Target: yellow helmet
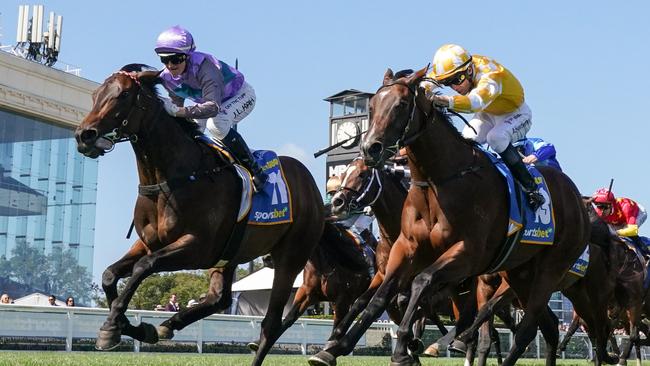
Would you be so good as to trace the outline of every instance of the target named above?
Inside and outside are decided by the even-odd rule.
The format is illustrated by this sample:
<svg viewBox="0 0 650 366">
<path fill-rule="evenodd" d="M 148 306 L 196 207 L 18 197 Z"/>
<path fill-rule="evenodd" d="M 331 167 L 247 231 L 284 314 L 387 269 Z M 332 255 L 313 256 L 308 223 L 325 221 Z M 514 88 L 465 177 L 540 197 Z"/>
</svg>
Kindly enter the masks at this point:
<svg viewBox="0 0 650 366">
<path fill-rule="evenodd" d="M 342 182 L 341 181 L 339 177 L 334 175 L 330 177 L 327 181 L 326 186 L 326 192 L 327 194 L 334 193 L 338 190 Z"/>
<path fill-rule="evenodd" d="M 466 70 L 470 66 L 472 58 L 470 53 L 460 46 L 453 44 L 446 44 L 439 48 L 434 55 L 432 65 L 432 70 L 428 76 L 438 81 L 446 79 L 458 72 Z"/>
</svg>

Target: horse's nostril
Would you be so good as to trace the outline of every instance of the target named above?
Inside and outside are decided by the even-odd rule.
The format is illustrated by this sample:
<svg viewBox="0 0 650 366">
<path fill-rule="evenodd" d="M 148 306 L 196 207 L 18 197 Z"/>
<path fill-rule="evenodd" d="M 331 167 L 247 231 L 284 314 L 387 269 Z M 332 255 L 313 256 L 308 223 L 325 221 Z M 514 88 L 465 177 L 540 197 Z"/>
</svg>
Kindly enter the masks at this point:
<svg viewBox="0 0 650 366">
<path fill-rule="evenodd" d="M 383 151 L 383 147 L 382 143 L 378 142 L 373 142 L 367 149 L 367 153 L 368 157 L 369 157 L 376 161 L 379 161 L 381 157 Z"/>
<path fill-rule="evenodd" d="M 92 129 L 88 129 L 83 131 L 82 131 L 80 135 L 79 135 L 81 142 L 88 144 L 93 143 L 97 138 L 98 134 L 96 130 Z"/>
<path fill-rule="evenodd" d="M 337 198 L 332 201 L 332 206 L 335 208 L 343 207 L 344 203 L 343 199 L 339 198 Z"/>
</svg>

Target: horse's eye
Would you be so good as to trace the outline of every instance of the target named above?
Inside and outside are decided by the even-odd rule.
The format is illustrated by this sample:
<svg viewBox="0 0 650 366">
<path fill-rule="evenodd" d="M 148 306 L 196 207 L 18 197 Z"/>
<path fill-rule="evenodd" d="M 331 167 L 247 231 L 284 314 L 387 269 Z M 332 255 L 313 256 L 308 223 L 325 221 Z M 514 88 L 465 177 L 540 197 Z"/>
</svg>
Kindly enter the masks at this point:
<svg viewBox="0 0 650 366">
<path fill-rule="evenodd" d="M 124 99 L 128 98 L 129 94 L 129 91 L 123 91 L 123 93 L 122 91 L 118 97 L 120 99 Z"/>
</svg>

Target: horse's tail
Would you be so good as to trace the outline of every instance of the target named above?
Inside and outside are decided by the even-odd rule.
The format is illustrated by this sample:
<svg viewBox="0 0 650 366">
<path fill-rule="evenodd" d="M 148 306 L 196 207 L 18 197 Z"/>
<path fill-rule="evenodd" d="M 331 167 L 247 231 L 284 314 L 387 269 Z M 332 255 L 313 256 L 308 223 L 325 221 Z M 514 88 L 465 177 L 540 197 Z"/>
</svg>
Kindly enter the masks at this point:
<svg viewBox="0 0 650 366">
<path fill-rule="evenodd" d="M 324 227 L 323 234 L 313 255 L 317 256 L 332 268 L 340 267 L 352 272 L 360 272 L 367 273 L 368 266 L 361 251 L 357 249 L 356 244 L 353 239 L 344 233 L 344 229 L 330 222 L 326 222 Z M 316 261 L 312 261 L 317 267 L 321 267 Z M 320 270 L 323 268 L 317 268 Z"/>
</svg>

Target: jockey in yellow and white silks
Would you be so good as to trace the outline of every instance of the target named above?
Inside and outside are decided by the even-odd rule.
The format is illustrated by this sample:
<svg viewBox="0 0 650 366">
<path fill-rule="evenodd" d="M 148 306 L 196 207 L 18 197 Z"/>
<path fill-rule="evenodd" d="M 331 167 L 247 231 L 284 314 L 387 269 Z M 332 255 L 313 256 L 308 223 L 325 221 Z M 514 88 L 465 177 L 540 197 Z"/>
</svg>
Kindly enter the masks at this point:
<svg viewBox="0 0 650 366">
<path fill-rule="evenodd" d="M 512 143 L 525 137 L 531 126 L 533 113 L 525 102 L 523 87 L 514 75 L 506 68 L 494 60 L 486 56 L 472 55 L 460 46 L 451 44 L 441 46 L 434 56 L 431 71 L 428 76 L 436 80 L 439 84 L 450 87 L 460 95 L 449 96 L 437 94 L 431 95 L 432 103 L 462 113 L 475 113 L 469 123 L 472 127 L 464 127 L 463 136 L 482 144 L 486 143 L 500 155 L 515 177 L 527 193 L 529 204 L 535 209 L 544 203 L 544 198 L 537 190 L 537 185 L 522 161 L 521 157 Z"/>
</svg>

